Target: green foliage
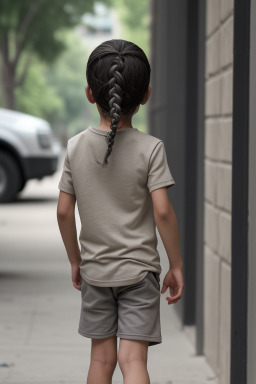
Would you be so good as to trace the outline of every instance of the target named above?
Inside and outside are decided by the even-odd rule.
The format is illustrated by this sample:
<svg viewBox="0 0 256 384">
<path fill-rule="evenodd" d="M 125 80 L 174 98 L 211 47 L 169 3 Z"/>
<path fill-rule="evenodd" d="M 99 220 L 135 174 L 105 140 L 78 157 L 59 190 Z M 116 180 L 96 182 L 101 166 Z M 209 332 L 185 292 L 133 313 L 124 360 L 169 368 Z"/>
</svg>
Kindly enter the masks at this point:
<svg viewBox="0 0 256 384">
<path fill-rule="evenodd" d="M 131 41 L 141 47 L 148 57 L 149 51 L 150 23 L 149 0 L 114 0 L 115 4 L 115 8 L 118 12 L 120 16 L 121 23 L 122 29 L 122 38 Z"/>
<path fill-rule="evenodd" d="M 46 77 L 49 84 L 50 84 L 57 90 L 57 94 L 62 98 L 64 105 L 63 118 L 67 125 L 75 118 L 80 115 L 85 103 L 85 93 L 84 89 L 85 81 L 86 62 L 85 58 L 87 54 L 85 49 L 81 42 L 79 37 L 73 33 L 67 33 L 62 37 L 66 40 L 67 47 L 66 51 L 61 54 L 52 66 L 48 66 Z"/>
<path fill-rule="evenodd" d="M 72 2 L 67 0 L 56 0 L 52 1 L 48 0 L 0 0 L 0 53 L 2 60 L 1 72 L 4 80 L 1 85 L 5 104 L 8 108 L 15 109 L 15 89 L 23 84 L 26 77 L 29 65 L 29 60 L 25 60 L 24 68 L 20 73 L 20 78 L 17 77 L 18 66 L 22 56 L 29 57 L 36 54 L 38 58 L 45 62 L 52 63 L 66 47 L 65 41 L 61 35 L 62 31 L 73 28 L 80 23 L 82 15 L 86 12 L 93 12 L 95 0 L 73 0 Z M 112 0 L 103 1 L 108 4 Z"/>
<path fill-rule="evenodd" d="M 53 63 L 47 64 L 34 57 L 25 81 L 23 87 L 16 89 L 15 93 L 17 101 L 17 108 L 21 111 L 45 118 L 51 123 L 55 130 L 58 126 L 62 129 L 68 130 L 69 134 L 74 134 L 84 129 L 82 114 L 88 115 L 84 87 L 86 83 L 86 77 L 85 75 L 87 58 L 88 54 L 81 41 L 80 37 L 73 31 L 62 31 L 62 38 L 65 42 L 67 48 Z"/>
<path fill-rule="evenodd" d="M 17 49 L 32 51 L 38 54 L 41 59 L 47 61 L 53 61 L 64 48 L 65 44 L 57 32 L 63 29 L 71 28 L 78 24 L 82 15 L 86 12 L 93 11 L 94 0 L 76 0 L 71 2 L 66 0 L 56 0 L 52 1 L 48 0 L 0 0 L 0 36 L 7 36 L 14 42 Z"/>
<path fill-rule="evenodd" d="M 46 66 L 35 57 L 34 57 L 32 66 L 31 65 L 23 85 L 22 87 L 16 88 L 15 93 L 17 108 L 18 110 L 37 116 L 44 118 L 49 119 L 53 116 L 57 115 L 60 117 L 64 115 L 64 103 L 62 99 L 58 94 L 56 89 L 52 85 L 48 83 L 45 76 L 46 72 Z"/>
<path fill-rule="evenodd" d="M 75 32 L 73 26 L 77 24 L 84 12 L 92 11 L 94 0 L 82 0 L 70 2 L 63 0 L 54 0 L 50 4 L 49 0 L 16 0 L 8 1 L 0 0 L 0 41 L 4 34 L 8 34 L 8 45 L 11 58 L 15 58 L 17 44 L 21 44 L 22 51 L 17 66 L 15 77 L 19 79 L 24 77 L 24 83 L 15 89 L 15 93 L 17 109 L 47 119 L 55 130 L 65 130 L 71 136 L 84 130 L 89 124 L 97 126 L 99 122 L 99 115 L 96 104 L 90 104 L 86 97 L 84 89 L 86 82 L 86 66 L 89 54 L 80 38 Z M 132 41 L 143 49 L 148 57 L 149 47 L 149 0 L 106 0 L 104 4 L 113 4 L 120 17 L 122 30 L 120 38 Z M 146 131 L 146 106 L 140 106 L 139 111 L 134 116 L 132 125 L 141 130 Z M 31 61 L 28 66 L 27 75 L 23 77 L 27 59 L 31 54 Z M 24 24 L 27 19 L 34 12 L 33 16 L 26 28 Z M 0 103 L 2 103 L 4 95 L 0 95 Z"/>
</svg>

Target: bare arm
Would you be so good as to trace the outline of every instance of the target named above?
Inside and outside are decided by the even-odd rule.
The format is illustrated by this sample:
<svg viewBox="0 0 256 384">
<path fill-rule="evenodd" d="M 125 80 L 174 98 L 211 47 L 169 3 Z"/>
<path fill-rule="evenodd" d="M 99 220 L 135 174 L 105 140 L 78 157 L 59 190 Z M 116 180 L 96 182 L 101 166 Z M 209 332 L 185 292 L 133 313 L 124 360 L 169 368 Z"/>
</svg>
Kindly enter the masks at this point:
<svg viewBox="0 0 256 384">
<path fill-rule="evenodd" d="M 177 267 L 182 268 L 183 264 L 181 257 L 180 244 L 177 219 L 176 215 L 172 206 L 169 200 L 166 188 L 160 188 L 155 190 L 151 193 L 154 209 L 154 216 L 157 227 L 165 248 L 169 261 L 170 268 L 175 268 Z"/>
<path fill-rule="evenodd" d="M 182 271 L 183 263 L 181 256 L 180 244 L 178 228 L 177 218 L 168 196 L 166 186 L 155 190 L 151 192 L 154 210 L 154 219 L 165 248 L 169 261 L 169 270 L 165 277 L 163 284 L 162 293 L 166 291 L 167 287 L 170 287 L 171 298 L 166 298 L 169 304 L 176 302 L 180 299 L 184 286 Z"/>
<path fill-rule="evenodd" d="M 72 269 L 72 282 L 76 289 L 80 290 L 80 269 L 79 265 L 81 261 L 80 249 L 78 244 L 77 237 L 77 232 L 75 218 L 75 207 L 76 199 L 75 195 L 60 191 L 57 209 L 57 219 L 59 228 L 67 253 Z"/>
</svg>

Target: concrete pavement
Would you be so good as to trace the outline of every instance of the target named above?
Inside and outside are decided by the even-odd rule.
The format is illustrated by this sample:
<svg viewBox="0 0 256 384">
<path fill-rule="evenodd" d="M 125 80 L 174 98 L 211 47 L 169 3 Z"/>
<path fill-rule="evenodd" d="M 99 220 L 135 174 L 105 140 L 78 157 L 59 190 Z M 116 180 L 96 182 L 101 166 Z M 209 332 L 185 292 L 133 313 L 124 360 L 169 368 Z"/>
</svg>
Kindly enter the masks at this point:
<svg viewBox="0 0 256 384">
<path fill-rule="evenodd" d="M 41 181 L 31 180 L 15 202 L 5 205 L 0 205 L 0 366 L 0 383 L 17 384 L 55 384 L 60 383 L 85 384 L 89 364 L 91 340 L 82 336 L 77 333 L 80 311 L 80 292 L 74 289 L 71 280 L 70 266 L 57 224 L 56 213 L 58 193 L 57 185 L 60 178 L 62 166 L 61 160 L 59 171 L 52 177 L 46 177 Z M 203 356 L 196 356 L 193 345 L 193 329 L 182 329 L 173 305 L 168 306 L 164 298 L 168 294 L 163 294 L 161 304 L 161 319 L 163 343 L 149 348 L 148 361 L 148 368 L 152 384 L 218 384 L 212 371 Z M 123 383 L 120 369 L 117 365 L 112 384 Z M 166 264 L 163 246 L 159 237 L 159 245 L 163 262 L 163 271 L 161 277 L 161 287 Z M 80 230 L 80 220 L 76 209 L 78 234 Z"/>
</svg>

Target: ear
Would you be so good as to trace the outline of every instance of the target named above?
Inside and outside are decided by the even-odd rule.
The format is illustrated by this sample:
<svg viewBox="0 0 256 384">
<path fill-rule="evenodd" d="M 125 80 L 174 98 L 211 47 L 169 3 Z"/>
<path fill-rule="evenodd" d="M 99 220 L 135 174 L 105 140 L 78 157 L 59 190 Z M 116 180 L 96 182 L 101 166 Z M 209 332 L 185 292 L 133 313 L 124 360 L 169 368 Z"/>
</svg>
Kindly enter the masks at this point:
<svg viewBox="0 0 256 384">
<path fill-rule="evenodd" d="M 150 96 L 152 88 L 151 86 L 148 86 L 148 88 L 140 104 L 142 105 L 146 104 L 146 103 L 148 100 Z"/>
<path fill-rule="evenodd" d="M 93 96 L 92 91 L 88 84 L 85 87 L 85 91 L 88 101 L 93 104 L 96 102 Z"/>
</svg>

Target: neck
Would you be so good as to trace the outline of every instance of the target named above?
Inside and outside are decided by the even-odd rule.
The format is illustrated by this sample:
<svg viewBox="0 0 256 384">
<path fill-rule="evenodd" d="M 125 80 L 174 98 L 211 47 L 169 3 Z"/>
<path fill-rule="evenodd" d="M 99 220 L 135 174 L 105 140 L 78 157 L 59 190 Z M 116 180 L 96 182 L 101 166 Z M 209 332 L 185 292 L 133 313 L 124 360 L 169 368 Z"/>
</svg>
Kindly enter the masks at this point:
<svg viewBox="0 0 256 384">
<path fill-rule="evenodd" d="M 97 106 L 100 116 L 100 125 L 97 127 L 100 129 L 109 131 L 110 130 L 111 122 L 112 121 L 110 117 L 109 116 L 106 120 L 101 110 L 97 104 Z M 121 118 L 118 124 L 118 130 L 123 128 L 127 128 L 129 127 L 133 128 L 132 125 L 132 117 L 134 116 L 129 116 Z"/>
<path fill-rule="evenodd" d="M 132 118 L 130 117 L 131 118 L 126 118 L 120 119 L 119 123 L 118 124 L 118 128 L 116 129 L 120 130 L 119 129 L 131 127 L 132 129 Z M 98 127 L 99 129 L 108 130 L 109 132 L 111 124 L 111 120 L 110 119 L 106 119 L 103 117 L 102 116 L 100 120 L 100 124 Z"/>
</svg>

